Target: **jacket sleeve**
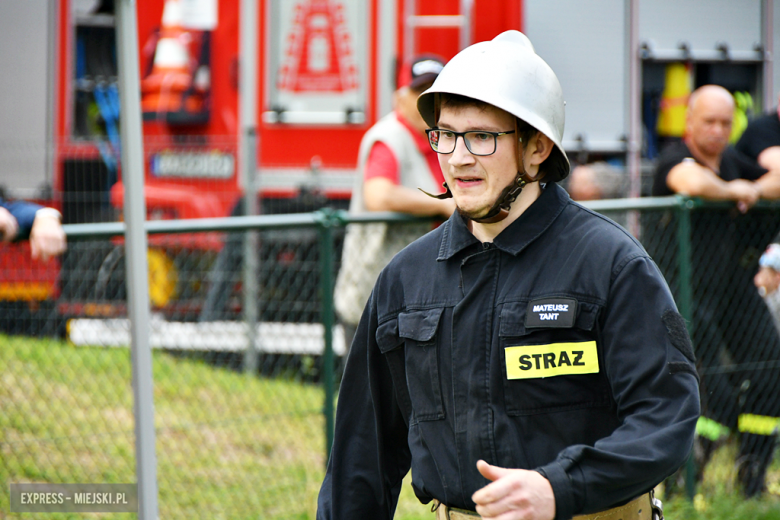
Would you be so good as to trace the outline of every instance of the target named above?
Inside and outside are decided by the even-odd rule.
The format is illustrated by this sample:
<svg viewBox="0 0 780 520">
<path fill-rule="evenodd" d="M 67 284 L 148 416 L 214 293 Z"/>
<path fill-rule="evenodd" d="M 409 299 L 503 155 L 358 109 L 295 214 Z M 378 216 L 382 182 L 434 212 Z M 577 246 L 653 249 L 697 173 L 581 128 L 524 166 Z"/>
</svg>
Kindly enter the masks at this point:
<svg viewBox="0 0 780 520">
<path fill-rule="evenodd" d="M 550 481 L 556 497 L 556 520 L 569 518 L 573 515 L 600 511 L 626 502 L 648 491 L 680 467 L 689 454 L 700 409 L 698 385 L 693 352 L 684 321 L 678 312 L 666 283 L 653 261 L 644 255 L 636 255 L 614 269 L 608 301 L 600 319 L 602 358 L 613 396 L 620 425 L 612 434 L 597 441 L 593 446 L 577 445 L 568 447 L 550 464 L 539 469 Z"/>
<path fill-rule="evenodd" d="M 362 520 L 368 518 L 380 520 L 392 520 L 403 480 L 410 467 L 411 459 L 407 439 L 407 427 L 395 397 L 388 365 L 377 344 L 376 333 L 378 324 L 373 294 L 359 323 L 349 354 L 339 393 L 333 446 L 325 478 L 319 493 L 317 520 Z"/>
<path fill-rule="evenodd" d="M 22 201 L 16 201 L 10 202 L 0 199 L 0 207 L 5 207 L 17 221 L 19 228 L 16 240 L 28 239 L 35 217 L 36 212 L 43 207 L 33 203 Z"/>
</svg>

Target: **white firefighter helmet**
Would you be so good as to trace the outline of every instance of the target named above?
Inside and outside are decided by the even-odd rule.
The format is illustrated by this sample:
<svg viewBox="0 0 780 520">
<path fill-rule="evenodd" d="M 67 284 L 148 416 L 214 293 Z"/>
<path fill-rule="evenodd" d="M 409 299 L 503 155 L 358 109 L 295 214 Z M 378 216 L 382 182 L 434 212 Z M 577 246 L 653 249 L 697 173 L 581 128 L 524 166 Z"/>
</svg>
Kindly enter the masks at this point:
<svg viewBox="0 0 780 520">
<path fill-rule="evenodd" d="M 436 125 L 438 94 L 444 93 L 461 95 L 484 102 L 504 110 L 531 125 L 553 141 L 555 149 L 544 165 L 545 181 L 560 181 L 568 175 L 570 167 L 561 143 L 564 129 L 564 102 L 561 86 L 554 72 L 544 60 L 536 54 L 529 39 L 522 32 L 511 30 L 496 36 L 493 40 L 474 44 L 461 51 L 447 63 L 431 87 L 418 98 L 418 109 L 426 123 L 432 128 Z"/>
</svg>

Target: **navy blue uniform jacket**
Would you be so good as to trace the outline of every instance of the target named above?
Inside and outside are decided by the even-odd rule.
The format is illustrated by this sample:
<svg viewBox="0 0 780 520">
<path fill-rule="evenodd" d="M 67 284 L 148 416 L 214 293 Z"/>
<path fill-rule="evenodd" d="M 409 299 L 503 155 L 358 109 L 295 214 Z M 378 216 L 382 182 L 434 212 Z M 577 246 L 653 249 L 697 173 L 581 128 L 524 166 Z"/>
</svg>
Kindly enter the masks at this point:
<svg viewBox="0 0 780 520">
<path fill-rule="evenodd" d="M 340 390 L 332 455 L 319 497 L 317 519 L 392 519 L 403 478 L 411 467 L 414 491 L 423 503 L 437 499 L 450 506 L 475 510 L 471 494 L 489 483 L 475 469 L 478 458 L 502 467 L 536 470 L 550 480 L 556 499 L 556 520 L 618 506 L 651 489 L 683 464 L 691 448 L 699 409 L 698 385 L 690 339 L 664 278 L 640 244 L 617 224 L 573 202 L 561 187 L 549 183 L 535 202 L 489 244 L 479 243 L 457 212 L 447 222 L 401 251 L 381 273 L 355 335 Z"/>
</svg>

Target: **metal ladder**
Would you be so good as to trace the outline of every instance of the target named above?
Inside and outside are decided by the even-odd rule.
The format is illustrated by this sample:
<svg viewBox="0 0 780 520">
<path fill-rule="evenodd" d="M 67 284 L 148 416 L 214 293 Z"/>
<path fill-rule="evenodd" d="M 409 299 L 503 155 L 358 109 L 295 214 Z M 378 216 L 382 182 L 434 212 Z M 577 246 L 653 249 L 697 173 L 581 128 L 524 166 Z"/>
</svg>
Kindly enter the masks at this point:
<svg viewBox="0 0 780 520">
<path fill-rule="evenodd" d="M 417 0 L 405 0 L 404 7 L 404 61 L 409 62 L 415 53 L 415 29 L 420 28 L 459 28 L 459 48 L 463 49 L 472 43 L 472 34 L 471 25 L 473 10 L 473 0 L 459 0 L 460 14 L 454 15 L 417 15 Z"/>
</svg>

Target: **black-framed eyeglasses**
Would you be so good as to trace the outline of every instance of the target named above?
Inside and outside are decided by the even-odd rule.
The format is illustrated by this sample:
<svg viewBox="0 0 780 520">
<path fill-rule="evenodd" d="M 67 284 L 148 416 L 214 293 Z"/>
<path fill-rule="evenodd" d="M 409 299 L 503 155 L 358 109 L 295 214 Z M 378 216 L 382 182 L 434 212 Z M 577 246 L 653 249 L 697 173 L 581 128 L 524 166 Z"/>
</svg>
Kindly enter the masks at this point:
<svg viewBox="0 0 780 520">
<path fill-rule="evenodd" d="M 469 152 L 474 155 L 479 156 L 487 156 L 495 153 L 497 146 L 497 137 L 504 135 L 515 133 L 515 130 L 503 132 L 493 132 L 481 130 L 477 131 L 458 132 L 433 128 L 427 129 L 426 130 L 430 146 L 436 152 L 440 154 L 450 154 L 455 150 L 457 138 L 462 137 Z"/>
</svg>

